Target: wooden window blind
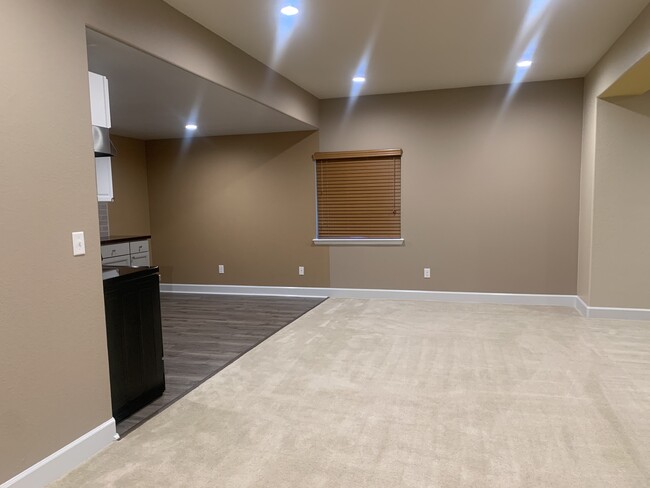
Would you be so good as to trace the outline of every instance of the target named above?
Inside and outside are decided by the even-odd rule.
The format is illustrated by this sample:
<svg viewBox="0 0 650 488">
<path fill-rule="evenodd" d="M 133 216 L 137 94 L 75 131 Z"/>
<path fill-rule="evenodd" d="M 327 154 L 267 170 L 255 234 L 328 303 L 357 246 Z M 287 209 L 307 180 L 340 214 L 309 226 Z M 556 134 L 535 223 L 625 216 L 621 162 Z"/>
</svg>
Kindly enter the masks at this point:
<svg viewBox="0 0 650 488">
<path fill-rule="evenodd" d="M 312 156 L 316 165 L 318 239 L 370 238 L 401 238 L 401 163 L 402 149 L 395 150 L 383 150 L 316 153 Z"/>
</svg>

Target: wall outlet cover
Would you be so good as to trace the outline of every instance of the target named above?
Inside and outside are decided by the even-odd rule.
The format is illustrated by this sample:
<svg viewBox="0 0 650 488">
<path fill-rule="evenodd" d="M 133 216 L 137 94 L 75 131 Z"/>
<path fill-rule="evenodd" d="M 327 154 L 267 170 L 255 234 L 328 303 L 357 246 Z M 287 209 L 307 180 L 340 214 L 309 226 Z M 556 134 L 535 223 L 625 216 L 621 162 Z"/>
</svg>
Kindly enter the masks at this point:
<svg viewBox="0 0 650 488">
<path fill-rule="evenodd" d="M 73 232 L 72 234 L 73 252 L 73 256 L 78 256 L 85 255 L 85 240 L 83 230 L 78 232 Z"/>
<path fill-rule="evenodd" d="M 305 270 L 303 266 L 299 266 L 298 269 L 298 273 L 300 276 L 304 276 L 305 272 Z"/>
<path fill-rule="evenodd" d="M 224 265 L 220 265 L 222 264 L 218 265 L 218 273 L 220 274 L 224 274 L 225 272 Z"/>
<path fill-rule="evenodd" d="M 424 277 L 425 279 L 429 279 L 431 276 L 431 272 L 430 268 L 424 268 Z"/>
</svg>

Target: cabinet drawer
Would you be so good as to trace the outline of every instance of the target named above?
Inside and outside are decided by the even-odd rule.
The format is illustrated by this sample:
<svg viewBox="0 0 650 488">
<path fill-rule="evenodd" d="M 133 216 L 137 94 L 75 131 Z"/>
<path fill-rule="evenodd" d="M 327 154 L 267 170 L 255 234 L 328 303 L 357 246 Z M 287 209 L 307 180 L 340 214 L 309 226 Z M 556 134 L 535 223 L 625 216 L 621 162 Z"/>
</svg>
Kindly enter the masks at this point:
<svg viewBox="0 0 650 488">
<path fill-rule="evenodd" d="M 130 245 L 130 252 L 131 254 L 144 252 L 148 252 L 149 250 L 149 241 L 147 240 L 142 240 L 140 241 L 133 241 L 129 243 Z"/>
<path fill-rule="evenodd" d="M 131 266 L 148 266 L 150 265 L 149 254 L 148 252 L 140 252 L 142 253 L 137 253 L 131 254 Z"/>
<path fill-rule="evenodd" d="M 115 266 L 131 266 L 131 259 L 129 255 L 120 256 L 105 258 L 102 261 L 102 265 Z"/>
<path fill-rule="evenodd" d="M 129 242 L 114 244 L 101 245 L 101 254 L 103 259 L 112 257 L 128 255 L 130 251 L 129 250 Z"/>
</svg>

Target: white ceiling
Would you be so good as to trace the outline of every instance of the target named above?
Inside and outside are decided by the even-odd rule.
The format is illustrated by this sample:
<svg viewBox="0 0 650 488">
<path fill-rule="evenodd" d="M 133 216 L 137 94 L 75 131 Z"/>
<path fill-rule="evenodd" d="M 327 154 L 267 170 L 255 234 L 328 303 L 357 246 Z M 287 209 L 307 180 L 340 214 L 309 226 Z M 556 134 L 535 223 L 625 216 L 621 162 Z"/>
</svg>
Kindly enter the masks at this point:
<svg viewBox="0 0 650 488">
<path fill-rule="evenodd" d="M 196 122 L 199 128 L 193 135 L 204 136 L 314 130 L 311 126 L 154 57 L 94 31 L 87 30 L 89 70 L 108 77 L 111 109 L 112 133 L 145 140 L 184 137 L 186 133 L 184 126 L 190 121 Z"/>
<path fill-rule="evenodd" d="M 373 94 L 509 83 L 516 77 L 515 63 L 526 51 L 534 52 L 534 64 L 523 79 L 530 81 L 583 77 L 649 2 L 646 0 L 292 0 L 301 9 L 290 37 L 282 49 L 279 40 L 279 8 L 289 0 L 164 0 L 169 4 L 318 97 L 327 98 L 350 96 L 352 88 L 351 79 L 365 54 L 368 61 L 366 73 L 368 79 L 360 94 Z"/>
</svg>

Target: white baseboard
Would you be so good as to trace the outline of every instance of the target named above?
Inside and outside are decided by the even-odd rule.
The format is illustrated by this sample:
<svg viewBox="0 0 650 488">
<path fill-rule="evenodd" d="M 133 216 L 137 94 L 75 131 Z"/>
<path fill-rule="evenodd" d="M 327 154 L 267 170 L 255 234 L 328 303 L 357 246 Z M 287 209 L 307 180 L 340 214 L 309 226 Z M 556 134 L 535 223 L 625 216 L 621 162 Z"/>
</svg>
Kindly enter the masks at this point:
<svg viewBox="0 0 650 488">
<path fill-rule="evenodd" d="M 626 308 L 602 307 L 590 307 L 583 301 L 581 297 L 577 297 L 576 302 L 576 309 L 584 316 L 588 318 L 614 319 L 637 320 L 650 320 L 650 309 Z"/>
<path fill-rule="evenodd" d="M 329 291 L 332 289 L 326 288 L 292 287 L 261 286 L 217 285 L 179 284 L 170 284 L 160 283 L 160 292 L 179 293 L 214 294 L 237 295 L 285 296 L 292 297 L 309 297 L 326 298 L 330 296 Z"/>
<path fill-rule="evenodd" d="M 254 286 L 222 285 L 164 284 L 160 284 L 161 292 L 182 293 L 281 296 L 306 297 L 356 298 L 361 299 L 373 298 L 386 299 L 477 303 L 560 306 L 575 307 L 576 301 L 575 295 L 512 294 L 504 293 L 445 292 L 409 290 L 393 290 L 373 289 L 296 287 Z"/>
<path fill-rule="evenodd" d="M 590 307 L 577 295 L 524 294 L 426 291 L 408 290 L 359 289 L 351 288 L 254 286 L 224 285 L 170 284 L 160 284 L 161 292 L 177 293 L 280 296 L 296 297 L 345 298 L 367 299 L 372 298 L 402 300 L 440 301 L 449 302 L 478 303 L 525 305 L 560 306 L 574 308 L 584 317 L 591 318 L 645 320 L 650 320 L 650 309 L 613 308 L 603 307 Z"/>
<path fill-rule="evenodd" d="M 587 318 L 589 318 L 589 309 L 588 305 L 584 302 L 580 296 L 576 296 L 576 302 L 575 307 L 578 312 L 583 316 Z"/>
<path fill-rule="evenodd" d="M 58 479 L 81 464 L 107 446 L 117 438 L 115 420 L 112 418 L 73 441 L 49 456 L 30 467 L 9 480 L 1 484 L 0 488 L 40 488 Z"/>
</svg>

